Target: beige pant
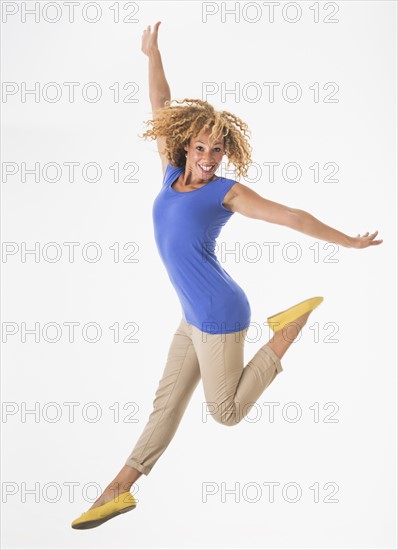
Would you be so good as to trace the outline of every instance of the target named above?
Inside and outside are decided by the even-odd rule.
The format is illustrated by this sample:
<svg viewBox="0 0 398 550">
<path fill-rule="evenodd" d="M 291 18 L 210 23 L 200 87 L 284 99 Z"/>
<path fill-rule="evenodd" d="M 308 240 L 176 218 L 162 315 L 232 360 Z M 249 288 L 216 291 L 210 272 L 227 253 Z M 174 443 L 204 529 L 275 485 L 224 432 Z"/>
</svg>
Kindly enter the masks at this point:
<svg viewBox="0 0 398 550">
<path fill-rule="evenodd" d="M 244 368 L 244 341 L 248 328 L 230 334 L 211 334 L 203 332 L 182 318 L 170 345 L 166 365 L 157 389 L 153 403 L 153 410 L 143 431 L 125 464 L 130 466 L 147 475 L 165 450 L 176 432 L 186 408 L 197 385 L 202 380 L 208 411 L 217 422 L 230 426 L 237 424 L 245 417 L 266 388 L 283 369 L 279 358 L 270 347 L 263 345 Z"/>
</svg>

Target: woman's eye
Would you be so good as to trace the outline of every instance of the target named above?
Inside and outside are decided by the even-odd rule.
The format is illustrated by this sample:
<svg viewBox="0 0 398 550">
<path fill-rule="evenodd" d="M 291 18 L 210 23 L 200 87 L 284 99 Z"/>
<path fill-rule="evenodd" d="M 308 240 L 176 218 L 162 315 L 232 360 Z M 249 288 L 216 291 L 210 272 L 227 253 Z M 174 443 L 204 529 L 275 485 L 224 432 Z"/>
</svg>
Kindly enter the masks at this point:
<svg viewBox="0 0 398 550">
<path fill-rule="evenodd" d="M 215 148 L 217 152 L 220 152 L 221 150 L 222 149 L 218 147 L 216 148 Z M 198 146 L 195 148 L 199 149 L 202 149 L 202 146 Z"/>
</svg>

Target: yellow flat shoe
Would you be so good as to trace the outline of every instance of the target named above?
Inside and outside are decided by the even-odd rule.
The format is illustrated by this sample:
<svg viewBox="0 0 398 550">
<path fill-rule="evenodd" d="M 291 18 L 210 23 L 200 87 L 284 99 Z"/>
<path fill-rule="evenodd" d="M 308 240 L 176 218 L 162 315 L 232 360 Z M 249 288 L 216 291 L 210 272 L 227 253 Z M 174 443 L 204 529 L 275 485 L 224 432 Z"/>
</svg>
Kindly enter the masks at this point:
<svg viewBox="0 0 398 550">
<path fill-rule="evenodd" d="M 275 314 L 267 318 L 267 322 L 271 327 L 274 332 L 281 330 L 288 324 L 292 322 L 304 314 L 315 309 L 324 299 L 323 297 L 312 297 L 297 304 L 285 310 Z"/>
<path fill-rule="evenodd" d="M 87 529 L 96 527 L 109 520 L 117 515 L 130 511 L 136 507 L 136 500 L 130 492 L 126 492 L 119 495 L 114 499 L 102 505 L 84 512 L 84 513 L 72 522 L 71 527 L 75 529 Z"/>
</svg>

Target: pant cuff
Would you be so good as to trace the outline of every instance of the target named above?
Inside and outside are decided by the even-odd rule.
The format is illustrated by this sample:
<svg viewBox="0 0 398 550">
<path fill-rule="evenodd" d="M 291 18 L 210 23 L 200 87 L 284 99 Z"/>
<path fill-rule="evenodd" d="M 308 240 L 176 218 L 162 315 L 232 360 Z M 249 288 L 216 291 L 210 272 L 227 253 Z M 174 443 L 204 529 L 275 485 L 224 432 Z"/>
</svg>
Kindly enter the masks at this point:
<svg viewBox="0 0 398 550">
<path fill-rule="evenodd" d="M 140 472 L 145 475 L 147 475 L 149 474 L 151 469 L 144 466 L 134 460 L 130 459 L 128 459 L 125 463 L 125 465 L 129 466 L 134 468 Z"/>
<path fill-rule="evenodd" d="M 267 345 L 265 345 L 265 346 L 261 348 L 271 359 L 274 363 L 276 370 L 277 373 L 279 373 L 283 371 L 283 370 L 280 358 L 277 355 L 272 348 Z"/>
</svg>

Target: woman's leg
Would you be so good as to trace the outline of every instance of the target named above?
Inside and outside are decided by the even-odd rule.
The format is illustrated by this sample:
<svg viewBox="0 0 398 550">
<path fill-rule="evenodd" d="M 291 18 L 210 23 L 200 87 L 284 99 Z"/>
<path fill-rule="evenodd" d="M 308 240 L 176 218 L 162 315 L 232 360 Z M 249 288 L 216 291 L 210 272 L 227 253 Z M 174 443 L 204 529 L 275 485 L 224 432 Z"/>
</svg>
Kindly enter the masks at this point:
<svg viewBox="0 0 398 550">
<path fill-rule="evenodd" d="M 186 327 L 186 322 L 183 318 L 174 335 L 168 354 L 166 365 L 153 402 L 153 409 L 144 430 L 131 453 L 126 461 L 126 465 L 136 468 L 147 476 L 155 463 L 166 449 L 176 432 L 183 415 L 194 391 L 200 379 L 200 372 L 198 360 L 192 341 Z"/>
<path fill-rule="evenodd" d="M 244 367 L 244 341 L 248 329 L 233 333 L 225 334 L 207 334 L 190 324 L 192 338 L 199 361 L 204 390 L 209 412 L 215 420 L 225 425 L 231 426 L 239 423 L 249 412 L 257 400 L 282 369 L 281 358 L 298 335 L 308 318 L 310 311 L 285 327 L 282 331 L 278 331 L 268 343 L 261 347 L 250 361 Z"/>
<path fill-rule="evenodd" d="M 135 481 L 143 474 L 148 475 L 154 465 L 166 449 L 175 434 L 192 395 L 200 380 L 200 372 L 198 360 L 190 335 L 186 321 L 182 318 L 171 342 L 165 367 L 154 398 L 152 411 L 145 427 L 123 467 L 92 507 L 98 506 L 114 498 L 119 494 L 129 490 Z"/>
</svg>

